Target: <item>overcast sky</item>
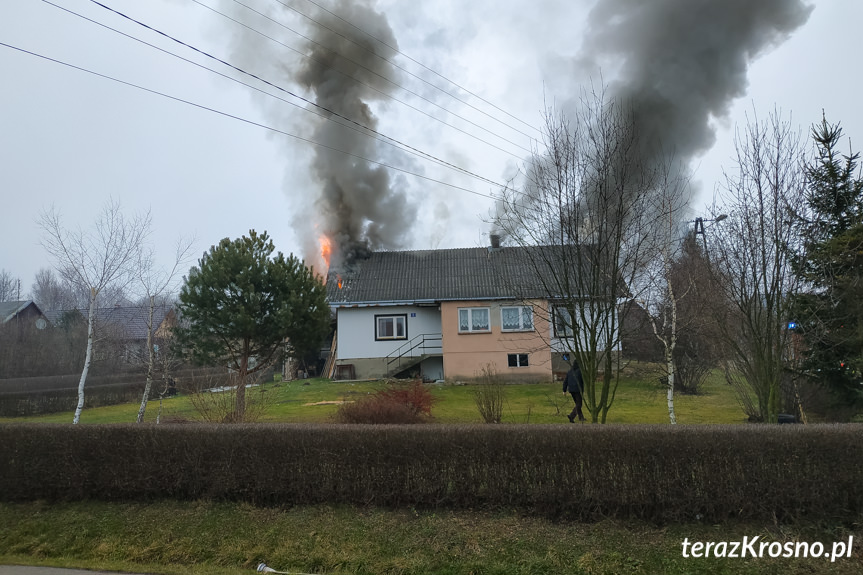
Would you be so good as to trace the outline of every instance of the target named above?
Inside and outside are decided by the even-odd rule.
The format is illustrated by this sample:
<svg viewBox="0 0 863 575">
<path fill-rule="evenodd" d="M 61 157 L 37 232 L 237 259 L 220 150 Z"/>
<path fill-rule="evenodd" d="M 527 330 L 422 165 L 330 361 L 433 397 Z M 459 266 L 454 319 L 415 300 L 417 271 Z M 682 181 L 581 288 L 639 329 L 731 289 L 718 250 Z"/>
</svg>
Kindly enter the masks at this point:
<svg viewBox="0 0 863 575">
<path fill-rule="evenodd" d="M 5 0 L 0 3 L 0 42 L 244 119 L 239 120 L 0 46 L 0 267 L 21 278 L 25 296 L 39 267 L 50 267 L 36 222 L 41 210 L 55 206 L 69 226 L 86 226 L 110 197 L 119 199 L 127 213 L 151 210 L 154 242 L 166 262 L 178 236 L 196 235 L 196 256 L 224 237 L 236 238 L 252 228 L 270 233 L 278 250 L 306 256 L 312 230 L 322 225 L 319 181 L 313 176 L 314 146 L 285 133 L 314 139 L 323 119 L 64 11 L 57 5 L 309 108 L 283 92 L 246 77 L 111 12 L 89 0 Z M 396 86 L 368 102 L 379 132 L 497 183 L 505 180 L 526 157 L 545 105 L 572 99 L 593 75 L 572 63 L 595 59 L 584 47 L 593 0 L 551 0 L 382 0 L 371 4 L 384 18 L 401 53 L 394 57 Z M 693 214 L 703 210 L 731 157 L 734 129 L 754 112 L 764 116 L 777 106 L 805 131 L 825 110 L 830 121 L 840 121 L 856 149 L 861 149 L 863 122 L 859 108 L 861 80 L 855 66 L 861 52 L 859 26 L 863 19 L 863 2 L 856 0 L 817 0 L 806 21 L 786 38 L 775 38 L 763 52 L 749 55 L 745 90 L 728 102 L 727 112 L 711 119 L 716 142 L 692 161 L 702 194 L 693 201 Z M 315 37 L 315 24 L 297 12 L 324 18 L 324 12 L 306 1 L 288 0 L 100 0 L 105 5 L 257 75 L 290 92 L 314 100 L 315 94 L 299 80 L 310 45 L 295 32 Z M 395 249 L 428 249 L 486 245 L 495 185 L 396 151 L 377 142 L 368 153 L 377 161 L 424 175 L 428 180 L 391 169 L 390 182 L 411 209 L 392 209 L 405 221 Z M 601 62 L 602 80 L 613 83 L 620 67 L 611 50 Z M 353 12 L 331 0 L 315 1 L 351 21 Z M 422 63 L 458 85 L 448 84 L 412 60 Z M 461 102 L 432 87 L 433 83 L 461 96 Z M 383 219 L 389 205 L 373 210 Z M 606 4 L 627 5 L 627 0 L 606 0 Z M 246 22 L 247 29 L 224 15 Z M 268 16 L 250 12 L 241 2 Z M 266 33 L 281 44 L 249 30 Z"/>
</svg>

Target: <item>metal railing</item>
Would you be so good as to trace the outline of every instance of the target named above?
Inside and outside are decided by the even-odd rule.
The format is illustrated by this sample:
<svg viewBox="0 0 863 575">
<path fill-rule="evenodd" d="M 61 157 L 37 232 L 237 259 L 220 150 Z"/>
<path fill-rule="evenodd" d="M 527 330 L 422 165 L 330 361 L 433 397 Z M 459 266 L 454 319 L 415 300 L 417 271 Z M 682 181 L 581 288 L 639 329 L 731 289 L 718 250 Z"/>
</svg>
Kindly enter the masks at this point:
<svg viewBox="0 0 863 575">
<path fill-rule="evenodd" d="M 402 362 L 405 358 L 415 358 L 433 354 L 442 354 L 442 333 L 433 333 L 431 334 L 421 334 L 413 338 L 386 356 L 388 370 L 393 363 L 398 362 L 397 368 L 401 366 Z"/>
</svg>

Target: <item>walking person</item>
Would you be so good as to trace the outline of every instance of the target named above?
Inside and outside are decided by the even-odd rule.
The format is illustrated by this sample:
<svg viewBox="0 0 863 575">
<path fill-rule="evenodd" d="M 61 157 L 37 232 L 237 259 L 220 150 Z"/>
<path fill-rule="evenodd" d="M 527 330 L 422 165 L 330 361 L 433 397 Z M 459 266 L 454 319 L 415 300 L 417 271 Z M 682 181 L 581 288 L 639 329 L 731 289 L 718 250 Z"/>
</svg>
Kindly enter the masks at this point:
<svg viewBox="0 0 863 575">
<path fill-rule="evenodd" d="M 580 368 L 577 362 L 574 360 L 572 366 L 564 379 L 563 386 L 563 394 L 569 392 L 573 399 L 575 404 L 574 408 L 568 416 L 569 422 L 574 423 L 576 415 L 580 421 L 586 421 L 582 411 L 582 406 L 583 400 L 582 396 L 584 385 Z"/>
</svg>

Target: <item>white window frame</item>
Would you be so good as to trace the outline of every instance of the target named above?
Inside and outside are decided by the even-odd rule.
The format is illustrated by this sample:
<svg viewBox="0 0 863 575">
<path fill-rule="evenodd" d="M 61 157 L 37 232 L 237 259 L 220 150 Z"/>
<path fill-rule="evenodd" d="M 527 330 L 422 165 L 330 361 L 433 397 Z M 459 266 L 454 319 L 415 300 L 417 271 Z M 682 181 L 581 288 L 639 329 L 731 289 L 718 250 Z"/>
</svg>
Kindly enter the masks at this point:
<svg viewBox="0 0 863 575">
<path fill-rule="evenodd" d="M 375 341 L 381 341 L 406 340 L 408 332 L 407 329 L 407 314 L 382 314 L 380 315 L 374 315 Z M 385 319 L 393 320 L 393 336 L 382 336 L 380 333 L 380 321 Z M 398 327 L 399 319 L 403 327 L 403 333 L 400 337 L 398 334 Z"/>
<path fill-rule="evenodd" d="M 533 308 L 530 306 L 501 306 L 501 328 L 502 332 L 530 332 L 535 330 L 535 326 L 533 320 Z M 517 309 L 519 314 L 519 327 L 515 328 L 506 328 L 504 320 L 504 310 L 508 310 L 511 309 Z M 529 317 L 530 325 L 529 327 L 525 327 L 525 317 Z"/>
<path fill-rule="evenodd" d="M 489 307 L 465 307 L 463 308 L 458 308 L 457 324 L 458 326 L 458 333 L 462 334 L 475 333 L 491 333 L 491 316 Z M 473 329 L 473 314 L 479 310 L 485 311 L 488 322 L 488 326 L 487 329 Z M 468 315 L 468 330 L 462 330 L 461 323 L 461 315 L 464 310 Z"/>
<path fill-rule="evenodd" d="M 515 354 L 508 354 L 507 359 L 507 363 L 508 367 L 513 369 L 525 367 L 530 367 L 529 358 L 529 354 L 525 353 L 517 353 Z M 510 357 L 516 357 L 516 365 L 510 365 Z M 522 363 L 522 358 L 524 358 L 524 363 Z"/>
</svg>

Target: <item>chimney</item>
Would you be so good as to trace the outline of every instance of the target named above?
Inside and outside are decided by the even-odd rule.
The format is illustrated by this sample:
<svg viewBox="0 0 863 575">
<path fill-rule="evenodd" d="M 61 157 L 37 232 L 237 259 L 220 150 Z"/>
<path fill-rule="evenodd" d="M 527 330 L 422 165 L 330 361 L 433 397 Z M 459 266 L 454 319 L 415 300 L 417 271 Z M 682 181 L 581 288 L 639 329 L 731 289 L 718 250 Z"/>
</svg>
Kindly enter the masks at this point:
<svg viewBox="0 0 863 575">
<path fill-rule="evenodd" d="M 496 249 L 500 248 L 500 236 L 496 234 L 491 234 L 490 237 L 490 241 L 491 245 L 489 246 L 493 249 Z"/>
</svg>

